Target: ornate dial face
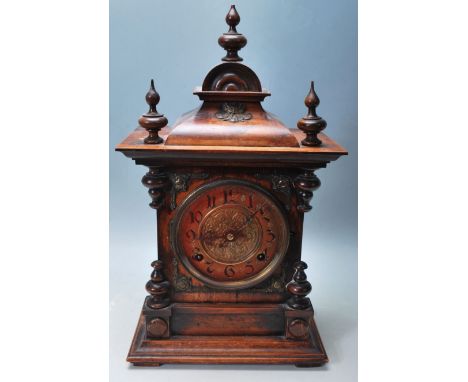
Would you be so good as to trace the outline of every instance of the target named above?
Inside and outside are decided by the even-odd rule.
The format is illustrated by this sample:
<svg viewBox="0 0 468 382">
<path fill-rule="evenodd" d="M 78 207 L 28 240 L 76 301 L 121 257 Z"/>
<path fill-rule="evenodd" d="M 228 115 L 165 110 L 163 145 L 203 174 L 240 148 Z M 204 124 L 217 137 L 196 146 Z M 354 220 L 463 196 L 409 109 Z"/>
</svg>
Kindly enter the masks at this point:
<svg viewBox="0 0 468 382">
<path fill-rule="evenodd" d="M 243 181 L 224 180 L 214 182 L 204 186 L 189 196 L 179 208 L 175 216 L 171 234 L 174 249 L 188 270 L 201 281 L 213 287 L 233 289 L 247 288 L 260 282 L 270 275 L 279 264 L 286 253 L 289 241 L 289 231 L 287 222 L 281 209 L 272 196 L 257 186 Z"/>
</svg>

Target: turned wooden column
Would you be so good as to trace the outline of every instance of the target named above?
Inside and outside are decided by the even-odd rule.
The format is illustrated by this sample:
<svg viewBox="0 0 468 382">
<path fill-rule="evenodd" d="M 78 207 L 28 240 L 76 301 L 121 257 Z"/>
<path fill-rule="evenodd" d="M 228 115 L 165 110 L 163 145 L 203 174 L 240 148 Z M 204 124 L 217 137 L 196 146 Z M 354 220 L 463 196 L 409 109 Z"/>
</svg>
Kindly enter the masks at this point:
<svg viewBox="0 0 468 382">
<path fill-rule="evenodd" d="M 287 300 L 285 313 L 286 321 L 286 325 L 285 332 L 286 338 L 294 340 L 302 340 L 311 337 L 311 332 L 314 313 L 311 302 L 307 295 L 311 292 L 312 288 L 311 284 L 307 281 L 307 277 L 304 271 L 307 269 L 307 264 L 302 261 L 294 263 L 294 268 L 295 270 L 292 281 L 288 283 L 286 287 L 288 292 L 291 297 Z"/>
<path fill-rule="evenodd" d="M 304 168 L 302 173 L 295 178 L 294 184 L 298 198 L 298 202 L 297 209 L 301 212 L 306 212 L 311 211 L 312 207 L 310 203 L 313 196 L 313 192 L 317 190 L 320 187 L 321 183 L 318 177 L 314 173 L 315 169 Z"/>
<path fill-rule="evenodd" d="M 155 260 L 151 265 L 154 269 L 151 275 L 151 279 L 147 282 L 146 287 L 147 292 L 150 294 L 146 299 L 143 311 L 145 317 L 146 327 L 146 334 L 148 338 L 168 338 L 170 335 L 170 323 L 171 311 L 169 294 L 170 288 L 170 283 L 167 281 L 163 272 L 164 265 L 161 260 Z"/>
<path fill-rule="evenodd" d="M 307 267 L 306 263 L 302 261 L 298 261 L 294 266 L 295 271 L 293 276 L 293 280 L 287 284 L 287 290 L 291 296 L 287 302 L 288 306 L 294 309 L 306 309 L 312 307 L 310 299 L 306 296 L 311 292 L 312 288 L 311 284 L 307 281 L 307 277 L 304 271 Z"/>
<path fill-rule="evenodd" d="M 149 189 L 148 192 L 152 200 L 149 206 L 154 209 L 159 209 L 163 205 L 165 194 L 169 189 L 171 185 L 171 183 L 168 175 L 165 171 L 163 167 L 159 166 L 150 166 L 148 172 L 143 176 L 142 181 L 143 185 Z"/>
<path fill-rule="evenodd" d="M 163 271 L 163 263 L 161 260 L 153 261 L 151 265 L 154 269 L 151 275 L 151 279 L 147 282 L 146 287 L 147 292 L 152 296 L 146 301 L 148 306 L 153 309 L 159 309 L 168 306 L 170 302 L 169 297 L 169 288 L 170 286 L 169 281 L 166 280 Z"/>
</svg>

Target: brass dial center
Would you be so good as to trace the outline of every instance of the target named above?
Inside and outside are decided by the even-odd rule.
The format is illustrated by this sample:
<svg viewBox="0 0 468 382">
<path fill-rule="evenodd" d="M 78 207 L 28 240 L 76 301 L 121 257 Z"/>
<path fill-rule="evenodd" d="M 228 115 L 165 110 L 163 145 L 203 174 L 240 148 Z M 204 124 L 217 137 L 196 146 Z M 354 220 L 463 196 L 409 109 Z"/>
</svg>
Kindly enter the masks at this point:
<svg viewBox="0 0 468 382">
<path fill-rule="evenodd" d="M 226 205 L 221 205 L 210 210 L 205 216 L 200 223 L 199 230 L 199 236 L 203 238 L 201 242 L 201 249 L 210 257 L 217 262 L 225 264 L 231 264 L 240 263 L 259 252 L 262 238 L 262 228 L 258 219 L 253 217 L 251 212 L 248 208 L 238 204 L 228 204 Z"/>
</svg>

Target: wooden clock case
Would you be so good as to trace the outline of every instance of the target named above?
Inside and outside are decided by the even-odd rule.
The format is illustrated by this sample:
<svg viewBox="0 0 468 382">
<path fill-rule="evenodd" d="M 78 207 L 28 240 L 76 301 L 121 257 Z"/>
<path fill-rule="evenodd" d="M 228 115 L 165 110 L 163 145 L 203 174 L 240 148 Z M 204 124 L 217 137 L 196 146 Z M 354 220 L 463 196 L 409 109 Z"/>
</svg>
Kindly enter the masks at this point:
<svg viewBox="0 0 468 382">
<path fill-rule="evenodd" d="M 149 170 L 142 179 L 151 197 L 150 206 L 157 210 L 158 259 L 152 263 L 154 270 L 145 287 L 149 294 L 145 300 L 127 360 L 137 366 L 158 366 L 165 363 L 214 364 L 293 364 L 297 366 L 316 366 L 324 364 L 328 359 L 315 324 L 312 305 L 307 297 L 312 288 L 305 275 L 306 265 L 301 259 L 304 213 L 309 211 L 313 193 L 321 184 L 315 172 L 348 152 L 321 132 L 327 123 L 314 112 L 319 100 L 312 86 L 306 101 L 309 113 L 297 123 L 300 129 L 288 129 L 275 116 L 262 109 L 261 101 L 270 94 L 262 87 L 256 74 L 242 63 L 237 53 L 246 43 L 245 37 L 236 31 L 240 17 L 232 6 L 226 18 L 230 30 L 219 38 L 219 44 L 228 51 L 221 64 L 214 67 L 194 92 L 203 102 L 200 107 L 184 115 L 171 127 L 167 127 L 167 119 L 155 109 L 160 97 L 152 84 L 146 98 L 151 110 L 140 118 L 140 126 L 115 148 Z M 210 247 L 200 250 L 198 246 L 206 237 L 200 234 L 192 257 L 180 248 L 195 238 L 197 227 L 208 218 L 221 231 L 222 243 L 217 236 Z M 207 217 L 212 207 L 226 212 L 224 205 L 235 209 L 237 219 L 244 219 L 245 224 L 230 233 L 221 227 L 226 220 Z M 190 221 L 186 206 L 206 197 L 206 206 L 200 208 L 200 217 Z M 240 258 L 227 266 L 221 261 L 209 268 L 213 257 L 230 255 L 228 244 Z M 277 217 L 271 221 L 272 213 L 262 216 L 262 207 L 249 200 L 248 190 L 253 190 L 253 198 L 261 199 L 274 210 Z M 236 247 L 236 239 L 254 252 L 248 256 Z M 263 252 L 262 245 L 274 243 L 274 253 Z M 181 231 L 179 225 L 195 224 L 193 230 Z M 216 188 L 218 193 L 214 203 L 209 194 Z M 242 218 L 242 211 L 253 211 L 247 218 Z M 231 215 L 227 215 L 226 228 L 231 224 Z M 245 226 L 249 226 L 249 234 L 244 234 Z"/>
</svg>

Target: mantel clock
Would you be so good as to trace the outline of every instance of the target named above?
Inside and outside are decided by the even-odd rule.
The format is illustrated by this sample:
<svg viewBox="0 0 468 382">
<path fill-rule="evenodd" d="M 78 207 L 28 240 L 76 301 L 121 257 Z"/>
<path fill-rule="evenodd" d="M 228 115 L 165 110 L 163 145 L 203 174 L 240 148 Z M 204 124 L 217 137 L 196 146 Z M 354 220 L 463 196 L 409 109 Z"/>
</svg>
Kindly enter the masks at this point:
<svg viewBox="0 0 468 382">
<path fill-rule="evenodd" d="M 314 191 L 321 185 L 315 171 L 348 152 L 321 132 L 327 124 L 315 111 L 320 102 L 312 83 L 305 100 L 308 113 L 297 122 L 297 129 L 288 128 L 275 116 L 264 110 L 261 103 L 270 93 L 263 88 L 255 72 L 241 62 L 238 52 L 248 41 L 236 28 L 241 18 L 233 5 L 225 18 L 230 30 L 219 37 L 219 43 L 227 52 L 221 63 L 213 68 L 206 76 L 201 87 L 193 91 L 203 103 L 198 108 L 183 115 L 169 128 L 167 118 L 156 109 L 160 98 L 152 80 L 146 99 L 150 109 L 139 118 L 139 126 L 116 149 L 148 169 L 142 180 L 151 198 L 150 207 L 157 210 L 158 259 L 152 262 L 153 271 L 146 285 L 147 294 L 127 360 L 138 366 L 158 366 L 165 363 L 266 364 L 293 364 L 297 366 L 317 366 L 329 361 L 314 321 L 314 312 L 308 295 L 312 289 L 304 271 L 308 267 L 301 259 L 303 216 L 312 208 L 310 204 Z"/>
</svg>

